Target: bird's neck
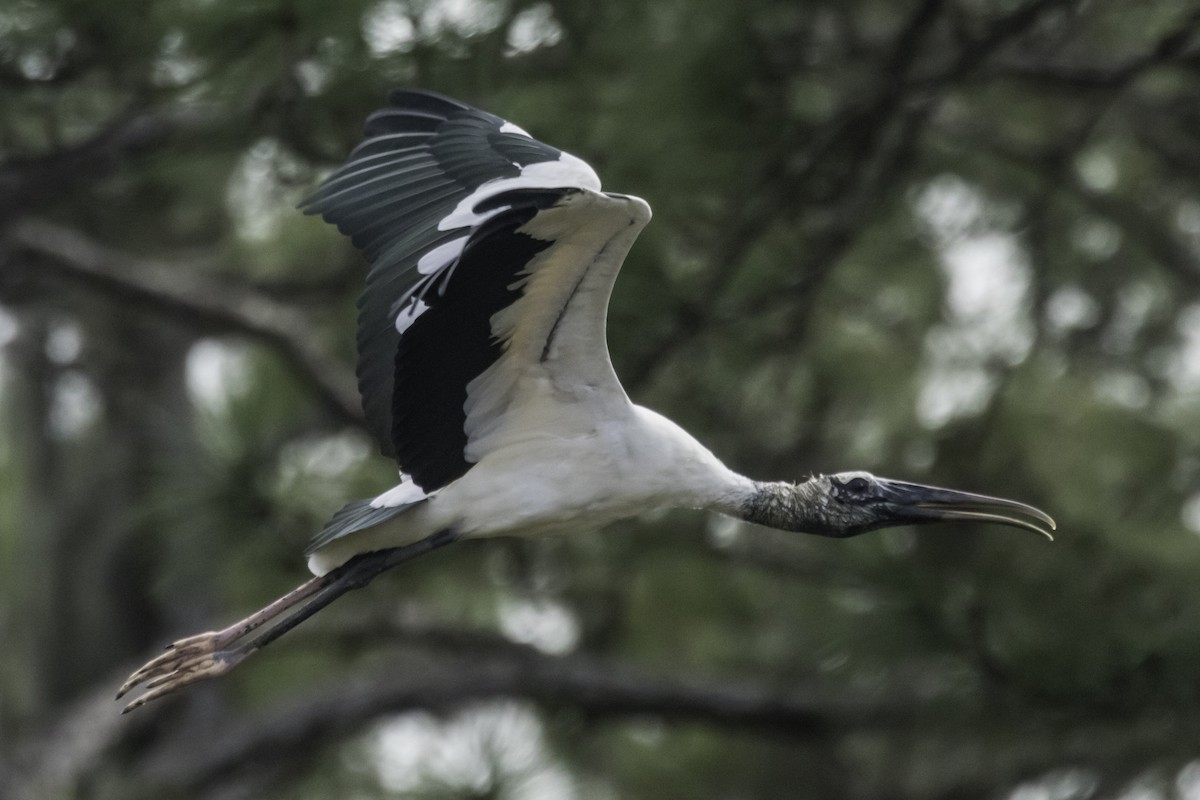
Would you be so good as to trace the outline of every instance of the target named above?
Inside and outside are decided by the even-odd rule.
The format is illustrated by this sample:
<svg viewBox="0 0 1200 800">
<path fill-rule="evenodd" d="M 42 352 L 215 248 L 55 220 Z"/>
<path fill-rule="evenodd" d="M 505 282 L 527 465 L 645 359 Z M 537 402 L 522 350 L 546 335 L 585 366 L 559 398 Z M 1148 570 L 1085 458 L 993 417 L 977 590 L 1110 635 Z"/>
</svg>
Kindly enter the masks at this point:
<svg viewBox="0 0 1200 800">
<path fill-rule="evenodd" d="M 818 533 L 827 527 L 827 522 L 820 512 L 824 501 L 814 478 L 798 484 L 787 482 L 754 482 L 752 491 L 744 498 L 739 511 L 739 516 L 749 522 L 777 529 L 800 532 Z"/>
</svg>

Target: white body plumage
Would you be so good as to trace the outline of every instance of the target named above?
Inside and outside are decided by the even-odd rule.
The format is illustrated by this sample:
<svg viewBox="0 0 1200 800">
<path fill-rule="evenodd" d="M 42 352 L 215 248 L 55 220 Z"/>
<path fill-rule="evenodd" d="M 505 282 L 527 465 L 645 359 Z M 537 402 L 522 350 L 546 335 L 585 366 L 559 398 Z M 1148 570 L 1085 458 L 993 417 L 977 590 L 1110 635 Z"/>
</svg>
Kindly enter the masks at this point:
<svg viewBox="0 0 1200 800">
<path fill-rule="evenodd" d="M 596 421 L 587 429 L 568 430 L 540 427 L 522 439 L 489 454 L 461 478 L 384 523 L 337 539 L 308 556 L 311 572 L 322 575 L 359 553 L 407 544 L 451 527 L 466 537 L 584 532 L 655 508 L 696 507 L 734 514 L 754 488 L 753 482 L 731 470 L 677 425 L 653 411 L 627 402 L 624 413 Z M 382 504 L 411 502 L 421 496 L 413 483 L 404 483 L 376 499 Z"/>
</svg>

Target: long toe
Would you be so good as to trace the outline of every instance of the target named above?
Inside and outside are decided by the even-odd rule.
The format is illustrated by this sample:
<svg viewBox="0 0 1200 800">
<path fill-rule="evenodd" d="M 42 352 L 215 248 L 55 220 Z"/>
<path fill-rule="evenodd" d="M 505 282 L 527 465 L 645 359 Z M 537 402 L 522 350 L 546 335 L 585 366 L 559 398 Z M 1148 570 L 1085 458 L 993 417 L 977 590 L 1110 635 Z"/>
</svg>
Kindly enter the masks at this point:
<svg viewBox="0 0 1200 800">
<path fill-rule="evenodd" d="M 173 669 L 164 668 L 144 676 L 133 684 L 127 684 L 128 688 L 144 683 L 145 692 L 125 707 L 121 713 L 127 713 L 151 701 L 172 693 L 194 683 L 223 675 L 240 663 L 251 651 L 242 649 L 199 654 L 187 658 L 180 659 Z M 128 690 L 123 686 L 122 694 Z"/>
<path fill-rule="evenodd" d="M 195 659 L 211 656 L 224 644 L 224 638 L 220 632 L 209 632 L 182 639 L 168 646 L 167 650 L 132 673 L 116 694 L 118 700 L 137 686 L 160 677 L 174 673 L 184 664 Z"/>
</svg>

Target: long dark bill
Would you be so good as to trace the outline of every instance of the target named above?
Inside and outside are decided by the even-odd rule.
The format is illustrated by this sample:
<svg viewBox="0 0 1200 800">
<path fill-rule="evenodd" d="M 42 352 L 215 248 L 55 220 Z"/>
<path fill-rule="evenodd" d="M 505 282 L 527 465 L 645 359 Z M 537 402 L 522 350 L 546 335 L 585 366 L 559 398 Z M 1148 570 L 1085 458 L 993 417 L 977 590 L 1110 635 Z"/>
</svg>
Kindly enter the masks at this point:
<svg viewBox="0 0 1200 800">
<path fill-rule="evenodd" d="M 913 522 L 967 521 L 996 523 L 1029 531 L 1053 540 L 1052 531 L 1056 529 L 1056 523 L 1048 514 L 1033 506 L 1012 500 L 942 488 L 888 480 L 880 480 L 887 506 L 898 518 Z"/>
</svg>

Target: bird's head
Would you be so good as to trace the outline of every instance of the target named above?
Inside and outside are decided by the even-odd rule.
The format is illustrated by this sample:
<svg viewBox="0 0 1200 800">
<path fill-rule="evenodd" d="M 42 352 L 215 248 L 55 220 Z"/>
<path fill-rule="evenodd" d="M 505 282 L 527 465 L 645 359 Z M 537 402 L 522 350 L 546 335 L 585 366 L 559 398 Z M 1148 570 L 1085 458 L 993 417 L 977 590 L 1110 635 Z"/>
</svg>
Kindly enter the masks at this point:
<svg viewBox="0 0 1200 800">
<path fill-rule="evenodd" d="M 837 538 L 844 538 L 883 528 L 903 525 L 959 521 L 994 523 L 1023 529 L 1052 539 L 1055 522 L 1050 516 L 1035 507 L 1012 500 L 877 477 L 867 472 L 856 471 L 816 476 L 798 485 L 782 484 L 764 487 L 759 515 L 763 524 Z"/>
</svg>

